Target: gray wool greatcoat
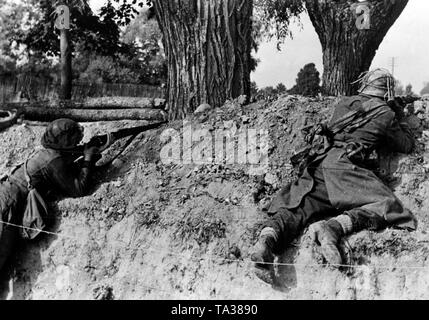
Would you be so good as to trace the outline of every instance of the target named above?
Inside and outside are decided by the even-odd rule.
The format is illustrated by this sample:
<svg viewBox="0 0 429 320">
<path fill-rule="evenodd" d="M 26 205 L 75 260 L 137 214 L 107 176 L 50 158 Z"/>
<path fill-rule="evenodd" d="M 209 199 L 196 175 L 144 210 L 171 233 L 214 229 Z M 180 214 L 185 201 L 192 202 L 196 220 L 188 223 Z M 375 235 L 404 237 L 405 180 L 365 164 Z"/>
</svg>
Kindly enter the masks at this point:
<svg viewBox="0 0 429 320">
<path fill-rule="evenodd" d="M 376 214 L 384 218 L 389 226 L 394 226 L 414 230 L 417 225 L 414 216 L 408 209 L 404 208 L 401 202 L 387 186 L 370 170 L 352 163 L 345 154 L 345 149 L 340 147 L 334 147 L 314 160 L 309 166 L 321 166 L 323 171 L 326 186 L 331 204 L 340 213 L 356 209 L 362 209 Z M 398 120 L 394 111 L 386 104 L 382 108 L 385 112 L 379 115 L 363 126 L 351 133 L 335 135 L 335 140 L 348 143 L 353 142 L 363 143 L 371 151 L 387 145 L 392 152 L 410 153 L 414 145 L 414 135 L 407 124 Z M 299 179 L 283 188 L 273 200 L 267 212 L 272 215 L 283 209 L 293 209 L 298 207 L 305 196 L 312 191 L 314 180 L 307 167 Z M 364 108 L 363 102 L 371 100 L 363 95 L 343 98 L 336 106 L 331 123 L 356 108 Z M 372 98 L 369 105 L 380 104 L 383 100 Z"/>
</svg>

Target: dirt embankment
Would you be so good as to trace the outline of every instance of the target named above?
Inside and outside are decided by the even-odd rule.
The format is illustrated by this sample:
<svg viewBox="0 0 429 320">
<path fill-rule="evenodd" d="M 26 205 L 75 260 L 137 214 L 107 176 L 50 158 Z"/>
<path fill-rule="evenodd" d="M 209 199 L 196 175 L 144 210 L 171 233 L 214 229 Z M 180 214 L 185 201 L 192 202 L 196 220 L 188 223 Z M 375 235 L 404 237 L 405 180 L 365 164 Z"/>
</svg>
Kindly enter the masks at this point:
<svg viewBox="0 0 429 320">
<path fill-rule="evenodd" d="M 404 202 L 416 215 L 419 221 L 418 231 L 411 233 L 391 229 L 380 233 L 362 232 L 348 239 L 356 268 L 341 271 L 317 265 L 321 258 L 304 234 L 279 260 L 277 284 L 274 288 L 262 282 L 253 275 L 248 253 L 256 238 L 258 227 L 267 217 L 261 210 L 278 189 L 293 178 L 294 174 L 288 160 L 293 151 L 302 144 L 300 130 L 303 126 L 326 119 L 330 114 L 334 99 L 313 100 L 293 97 L 282 97 L 270 104 L 261 102 L 243 107 L 236 103 L 227 103 L 222 109 L 190 118 L 187 123 L 175 122 L 166 127 L 140 136 L 103 176 L 98 176 L 96 187 L 89 196 L 78 199 L 65 199 L 54 205 L 50 230 L 58 235 L 44 235 L 32 243 L 20 243 L 16 256 L 12 259 L 14 285 L 3 294 L 15 299 L 274 299 L 429 298 L 429 261 L 428 236 L 426 232 L 429 222 L 427 215 L 429 183 L 425 166 L 429 154 L 425 152 L 428 137 L 424 136 L 413 155 L 387 158 L 383 166 L 391 171 L 384 177 Z M 0 133 L 0 165 L 2 171 L 25 159 L 38 143 L 44 127 L 40 124 L 28 126 L 16 126 Z M 222 150 L 214 147 L 216 134 L 221 134 L 242 146 L 247 144 L 247 165 L 236 152 L 234 156 L 227 152 L 223 162 L 210 159 L 222 159 Z M 203 152 L 200 166 L 187 161 L 189 155 L 181 148 L 191 124 L 192 133 L 199 129 L 205 139 L 192 142 L 196 157 Z M 135 122 L 85 124 L 87 138 L 95 134 L 135 124 Z M 416 128 L 425 129 L 420 119 L 413 118 Z M 248 139 L 239 140 L 242 132 L 248 132 Z M 170 160 L 170 164 L 163 164 L 160 155 Z"/>
</svg>

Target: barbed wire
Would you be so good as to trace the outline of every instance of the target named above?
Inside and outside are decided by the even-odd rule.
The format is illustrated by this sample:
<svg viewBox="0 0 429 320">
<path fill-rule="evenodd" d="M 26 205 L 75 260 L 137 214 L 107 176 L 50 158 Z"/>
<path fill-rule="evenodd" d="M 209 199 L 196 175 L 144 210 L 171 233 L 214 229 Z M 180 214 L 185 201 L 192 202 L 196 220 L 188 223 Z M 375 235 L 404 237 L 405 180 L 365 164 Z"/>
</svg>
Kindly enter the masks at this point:
<svg viewBox="0 0 429 320">
<path fill-rule="evenodd" d="M 429 269 L 429 266 L 413 266 L 391 265 L 370 265 L 372 266 L 364 265 L 338 264 L 319 264 L 297 263 L 271 262 L 259 261 L 254 261 L 250 259 L 238 258 L 237 259 L 221 258 L 214 256 L 203 258 L 195 257 L 196 260 L 228 263 L 240 263 L 255 265 L 253 264 L 263 265 L 297 267 L 318 267 L 316 268 L 324 267 L 347 268 L 355 269 L 371 267 L 381 269 Z M 144 250 L 148 252 L 160 253 L 161 252 L 168 255 L 190 259 L 188 255 L 165 250 L 162 248 L 148 248 L 136 247 L 129 245 L 122 241 L 117 239 L 112 241 L 123 244 L 123 249 L 140 250 Z M 31 230 L 50 235 L 54 235 L 60 238 L 72 239 L 78 241 L 82 240 L 82 238 L 69 236 L 54 232 L 51 232 L 39 229 L 27 227 L 21 225 L 0 221 L 0 224 L 6 225 L 26 230 Z"/>
</svg>

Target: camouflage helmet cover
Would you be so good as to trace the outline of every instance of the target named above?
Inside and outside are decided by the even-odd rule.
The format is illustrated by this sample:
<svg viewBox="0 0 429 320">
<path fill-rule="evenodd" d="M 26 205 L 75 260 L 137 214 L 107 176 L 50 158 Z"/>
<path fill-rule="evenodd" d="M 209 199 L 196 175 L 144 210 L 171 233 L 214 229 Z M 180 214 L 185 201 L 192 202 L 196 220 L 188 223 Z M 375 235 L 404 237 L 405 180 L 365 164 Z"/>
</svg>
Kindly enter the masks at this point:
<svg viewBox="0 0 429 320">
<path fill-rule="evenodd" d="M 388 70 L 379 68 L 362 74 L 360 78 L 353 84 L 357 83 L 361 84 L 358 92 L 366 95 L 378 97 L 389 100 L 393 98 L 395 94 L 395 79 Z"/>
</svg>

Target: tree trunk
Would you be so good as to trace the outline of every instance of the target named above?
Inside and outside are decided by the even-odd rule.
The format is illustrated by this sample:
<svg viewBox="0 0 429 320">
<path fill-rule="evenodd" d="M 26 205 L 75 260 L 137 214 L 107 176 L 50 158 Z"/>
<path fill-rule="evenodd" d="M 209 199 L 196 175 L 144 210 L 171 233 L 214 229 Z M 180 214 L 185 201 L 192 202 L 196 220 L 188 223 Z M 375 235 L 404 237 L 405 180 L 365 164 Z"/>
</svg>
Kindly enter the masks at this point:
<svg viewBox="0 0 429 320">
<path fill-rule="evenodd" d="M 409 0 L 379 0 L 362 2 L 338 1 L 305 0 L 308 13 L 321 42 L 323 51 L 323 93 L 330 95 L 351 95 L 356 93 L 357 87 L 351 83 L 356 81 L 361 73 L 368 70 L 379 46 L 390 28 L 400 15 L 407 4 Z M 356 8 L 363 5 L 370 9 L 365 12 Z"/>
<path fill-rule="evenodd" d="M 68 118 L 80 122 L 114 121 L 121 120 L 136 120 L 159 121 L 165 121 L 167 117 L 166 113 L 164 111 L 156 109 L 80 109 L 43 107 L 42 105 L 35 103 L 9 103 L 1 106 L 1 110 L 11 111 L 16 110 L 18 116 L 23 114 L 25 119 L 32 120 L 49 122 L 61 118 Z"/>
<path fill-rule="evenodd" d="M 164 47 L 168 62 L 167 98 L 169 118 L 174 119 L 182 118 L 187 114 L 193 112 L 201 103 L 207 103 L 214 107 L 219 107 L 228 99 L 232 99 L 242 95 L 250 96 L 250 77 L 252 16 L 253 0 L 153 0 L 155 11 L 163 36 Z"/>
</svg>

